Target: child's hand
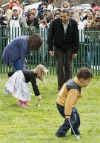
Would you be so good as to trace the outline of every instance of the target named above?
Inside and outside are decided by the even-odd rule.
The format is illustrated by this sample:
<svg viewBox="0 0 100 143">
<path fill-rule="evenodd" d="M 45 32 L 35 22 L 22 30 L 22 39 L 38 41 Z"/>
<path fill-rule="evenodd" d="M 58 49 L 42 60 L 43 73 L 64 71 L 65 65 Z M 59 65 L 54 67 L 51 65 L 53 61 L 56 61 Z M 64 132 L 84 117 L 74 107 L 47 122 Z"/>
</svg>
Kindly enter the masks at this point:
<svg viewBox="0 0 100 143">
<path fill-rule="evenodd" d="M 70 120 L 70 116 L 66 116 L 65 118 L 66 120 Z"/>
<path fill-rule="evenodd" d="M 38 101 L 40 101 L 42 97 L 39 95 L 38 97 Z"/>
<path fill-rule="evenodd" d="M 35 105 L 38 107 L 40 107 L 40 103 L 41 97 L 40 95 L 36 97 L 38 98 L 38 103 Z"/>
</svg>

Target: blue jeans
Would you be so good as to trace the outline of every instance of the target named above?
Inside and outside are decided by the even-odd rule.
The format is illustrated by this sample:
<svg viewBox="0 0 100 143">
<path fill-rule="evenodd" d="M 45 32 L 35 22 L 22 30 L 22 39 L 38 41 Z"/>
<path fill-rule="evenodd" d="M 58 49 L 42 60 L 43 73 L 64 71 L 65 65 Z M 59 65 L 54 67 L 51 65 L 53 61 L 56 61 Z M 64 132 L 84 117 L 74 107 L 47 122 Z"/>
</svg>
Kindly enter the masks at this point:
<svg viewBox="0 0 100 143">
<path fill-rule="evenodd" d="M 76 108 L 73 108 L 72 111 L 71 115 L 71 119 L 70 120 L 75 133 L 78 134 L 80 134 L 79 130 L 78 130 L 80 126 L 80 117 L 78 112 Z M 70 127 L 69 121 L 67 120 L 66 119 L 62 125 L 61 125 L 56 133 L 57 136 L 65 136 L 65 135 L 69 129 Z M 58 104 L 56 104 L 58 110 L 60 114 L 61 114 L 63 118 L 65 118 L 64 107 Z M 72 135 L 73 133 L 73 131 L 71 130 Z"/>
<path fill-rule="evenodd" d="M 18 70 L 23 70 L 24 65 L 22 60 L 20 59 L 16 61 L 13 65 L 14 72 L 16 72 Z"/>
</svg>

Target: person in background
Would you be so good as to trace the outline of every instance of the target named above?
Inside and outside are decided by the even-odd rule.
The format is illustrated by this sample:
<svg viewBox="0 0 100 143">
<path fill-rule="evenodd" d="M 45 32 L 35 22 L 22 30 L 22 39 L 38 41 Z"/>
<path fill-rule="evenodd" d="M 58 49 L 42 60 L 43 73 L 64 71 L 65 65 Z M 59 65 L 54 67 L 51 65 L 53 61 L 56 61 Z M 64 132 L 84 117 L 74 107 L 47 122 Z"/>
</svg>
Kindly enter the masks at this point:
<svg viewBox="0 0 100 143">
<path fill-rule="evenodd" d="M 38 8 L 38 18 L 40 18 L 43 14 L 44 10 L 47 8 L 47 4 L 48 3 L 44 2 L 40 4 Z"/>
<path fill-rule="evenodd" d="M 70 8 L 70 4 L 66 1 L 65 0 L 62 4 L 61 8 L 62 10 L 65 9 L 69 9 Z"/>
<path fill-rule="evenodd" d="M 12 9 L 14 7 L 12 6 L 16 6 L 20 7 L 21 6 L 19 1 L 17 0 L 10 0 L 9 4 L 9 8 Z"/>
<path fill-rule="evenodd" d="M 27 56 L 30 51 L 35 50 L 39 50 L 42 44 L 42 40 L 40 36 L 38 34 L 34 34 L 30 36 L 25 36 L 17 38 L 9 43 L 4 49 L 2 56 L 3 59 L 7 66 L 8 65 L 10 67 L 12 66 L 14 70 L 14 72 L 18 70 L 23 70 L 24 68 L 24 62 L 25 56 Z"/>
<path fill-rule="evenodd" d="M 4 11 L 1 7 L 0 10 L 0 26 L 6 26 L 7 24 L 7 19 L 5 15 L 4 16 Z"/>
<path fill-rule="evenodd" d="M 91 5 L 92 9 L 95 11 L 96 10 L 100 10 L 99 6 L 95 3 L 93 2 Z"/>
<path fill-rule="evenodd" d="M 21 32 L 22 28 L 23 28 L 27 27 L 26 18 L 21 15 L 23 14 L 20 14 L 20 10 L 21 10 L 19 7 L 15 6 L 12 8 L 12 13 L 11 17 L 9 17 L 8 21 L 8 25 L 10 29 L 10 37 L 9 41 L 13 40 L 18 37 L 21 36 Z"/>
<path fill-rule="evenodd" d="M 80 117 L 78 112 L 76 108 L 75 107 L 77 103 L 82 95 L 81 94 L 81 88 L 88 86 L 89 83 L 93 77 L 93 76 L 92 72 L 87 68 L 83 67 L 79 69 L 75 78 L 71 79 L 64 83 L 61 89 L 58 94 L 58 96 L 56 102 L 57 108 L 59 112 L 65 120 L 64 121 L 64 122 L 59 128 L 56 133 L 56 136 L 59 137 L 65 137 L 69 129 L 71 128 L 70 123 L 71 121 L 72 128 L 73 126 L 73 130 L 72 130 L 71 131 L 72 136 L 74 133 L 75 132 L 76 135 L 79 135 L 80 133 L 79 129 L 80 125 Z M 74 129 L 74 131 L 73 133 L 73 131 Z"/>
<path fill-rule="evenodd" d="M 46 16 L 41 16 L 39 22 L 39 29 L 43 30 L 43 29 L 47 28 L 47 21 Z"/>
<path fill-rule="evenodd" d="M 59 11 L 55 11 L 54 15 L 54 19 L 56 19 L 60 18 L 60 12 Z"/>
<path fill-rule="evenodd" d="M 39 101 L 41 99 L 40 92 L 36 83 L 36 79 L 38 79 L 42 81 L 43 79 L 43 77 L 47 72 L 48 71 L 46 67 L 42 65 L 37 65 L 37 67 L 33 70 L 29 70 L 25 71 L 23 70 L 19 70 L 14 73 L 15 72 L 9 72 L 8 75 L 9 78 L 7 83 L 6 84 L 6 88 L 8 92 L 9 93 L 13 94 L 11 95 L 18 99 L 18 106 L 22 107 L 26 107 L 30 105 L 27 102 L 31 100 L 31 95 L 29 85 L 27 83 L 31 82 L 33 90 Z"/>
<path fill-rule="evenodd" d="M 53 11 L 55 7 L 55 3 L 54 0 L 48 0 L 48 4 L 47 9 L 51 11 Z"/>
<path fill-rule="evenodd" d="M 34 27 L 39 29 L 39 21 L 37 17 L 36 18 L 36 13 L 33 12 L 35 11 L 28 11 L 27 20 L 27 25 L 30 27 L 34 26 Z"/>
</svg>

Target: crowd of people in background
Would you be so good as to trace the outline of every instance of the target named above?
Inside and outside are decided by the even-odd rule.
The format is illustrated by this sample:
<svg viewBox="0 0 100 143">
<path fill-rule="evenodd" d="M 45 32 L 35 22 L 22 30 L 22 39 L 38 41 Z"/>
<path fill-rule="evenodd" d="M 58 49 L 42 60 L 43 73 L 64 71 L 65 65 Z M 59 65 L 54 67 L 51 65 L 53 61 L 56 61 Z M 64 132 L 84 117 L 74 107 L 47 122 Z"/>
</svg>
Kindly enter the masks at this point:
<svg viewBox="0 0 100 143">
<path fill-rule="evenodd" d="M 47 28 L 52 20 L 60 17 L 62 9 L 68 9 L 70 12 L 70 16 L 78 22 L 79 28 L 79 30 L 81 26 L 81 28 L 90 27 L 91 25 L 95 27 L 96 24 L 96 26 L 100 25 L 100 8 L 97 4 L 93 3 L 92 3 L 90 8 L 78 9 L 76 7 L 72 7 L 69 5 L 71 4 L 66 1 L 62 3 L 61 7 L 57 8 L 53 0 L 43 1 L 42 1 L 38 7 L 38 8 L 29 9 L 26 13 L 24 6 L 17 0 L 10 0 L 9 4 L 9 8 L 5 10 L 2 8 L 0 8 L 0 25 L 6 25 L 12 27 L 12 26 L 23 27 L 30 27 L 34 26 L 36 28 Z M 98 27 L 99 29 L 100 27 L 100 26 Z"/>
</svg>

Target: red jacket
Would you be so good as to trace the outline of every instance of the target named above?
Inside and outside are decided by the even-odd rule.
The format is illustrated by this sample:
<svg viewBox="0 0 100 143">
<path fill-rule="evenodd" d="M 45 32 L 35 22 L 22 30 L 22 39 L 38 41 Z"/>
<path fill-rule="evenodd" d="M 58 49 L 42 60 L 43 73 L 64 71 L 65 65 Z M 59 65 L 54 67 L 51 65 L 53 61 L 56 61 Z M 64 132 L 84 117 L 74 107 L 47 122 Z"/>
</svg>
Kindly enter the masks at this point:
<svg viewBox="0 0 100 143">
<path fill-rule="evenodd" d="M 18 0 L 17 0 L 13 2 L 9 2 L 9 7 L 11 10 L 13 6 L 16 6 L 20 7 L 20 4 Z"/>
</svg>

